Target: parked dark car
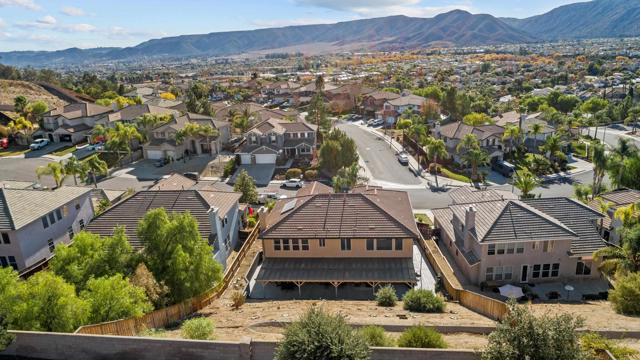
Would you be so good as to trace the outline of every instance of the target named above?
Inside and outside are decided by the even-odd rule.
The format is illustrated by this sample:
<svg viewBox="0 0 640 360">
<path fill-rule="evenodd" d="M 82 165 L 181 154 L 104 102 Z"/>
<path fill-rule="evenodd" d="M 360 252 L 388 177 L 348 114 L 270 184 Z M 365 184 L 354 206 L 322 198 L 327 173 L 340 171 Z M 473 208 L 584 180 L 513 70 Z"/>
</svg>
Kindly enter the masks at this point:
<svg viewBox="0 0 640 360">
<path fill-rule="evenodd" d="M 185 172 L 187 173 L 183 173 L 183 177 L 184 176 L 188 178 L 197 182 L 198 180 L 199 182 L 199 173 L 195 172 Z"/>
<path fill-rule="evenodd" d="M 512 177 L 515 172 L 516 168 L 514 165 L 505 161 L 497 161 L 492 163 L 492 169 L 505 177 Z"/>
</svg>

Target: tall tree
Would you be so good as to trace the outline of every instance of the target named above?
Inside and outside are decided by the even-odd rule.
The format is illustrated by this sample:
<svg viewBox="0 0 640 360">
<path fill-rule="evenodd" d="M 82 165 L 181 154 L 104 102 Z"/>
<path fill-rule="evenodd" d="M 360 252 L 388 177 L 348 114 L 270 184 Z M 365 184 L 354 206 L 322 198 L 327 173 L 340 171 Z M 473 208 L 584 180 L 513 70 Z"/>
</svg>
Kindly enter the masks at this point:
<svg viewBox="0 0 640 360">
<path fill-rule="evenodd" d="M 490 159 L 487 153 L 483 149 L 477 148 L 472 148 L 463 154 L 462 158 L 464 163 L 472 168 L 472 179 L 475 181 L 479 180 L 478 167 L 484 166 L 488 164 Z"/>
<path fill-rule="evenodd" d="M 640 224 L 625 229 L 622 243 L 622 247 L 613 245 L 597 250 L 593 255 L 595 261 L 600 261 L 599 269 L 605 273 L 611 275 L 618 277 L 623 276 L 630 273 L 634 273 L 640 271 Z"/>
<path fill-rule="evenodd" d="M 74 185 L 78 185 L 78 180 L 77 182 L 78 175 L 82 180 L 86 175 L 87 168 L 74 154 L 64 163 L 64 172 L 68 175 L 72 175 L 74 180 Z"/>
<path fill-rule="evenodd" d="M 534 137 L 534 147 L 535 151 L 538 151 L 538 135 L 539 135 L 543 132 L 544 128 L 544 126 L 540 123 L 535 123 L 530 126 L 529 130 L 529 134 Z"/>
<path fill-rule="evenodd" d="M 473 149 L 479 149 L 480 147 L 480 143 L 476 135 L 474 134 L 469 133 L 464 136 L 460 141 L 456 147 L 456 151 L 459 153 L 464 153 L 469 151 Z"/>
<path fill-rule="evenodd" d="M 87 302 L 89 309 L 89 321 L 92 323 L 98 323 L 132 317 L 138 317 L 149 311 L 153 310 L 153 306 L 149 301 L 143 289 L 133 285 L 119 273 L 109 277 L 91 278 L 87 283 L 86 289 L 81 293 L 81 297 Z"/>
<path fill-rule="evenodd" d="M 39 166 L 36 170 L 36 174 L 39 180 L 44 175 L 52 177 L 56 185 L 55 188 L 61 187 L 63 182 L 66 177 L 65 168 L 61 161 L 60 163 L 57 162 L 50 162 L 45 166 Z"/>
<path fill-rule="evenodd" d="M 150 141 L 152 136 L 152 130 L 172 120 L 172 114 L 158 114 L 146 113 L 135 119 L 138 129 L 143 132 L 145 141 Z"/>
<path fill-rule="evenodd" d="M 165 283 L 170 289 L 172 302 L 178 302 L 202 293 L 215 285 L 222 279 L 222 266 L 215 261 L 212 255 L 214 249 L 200 235 L 197 222 L 193 216 L 187 212 L 182 214 L 173 213 L 169 215 L 163 207 L 149 211 L 140 222 L 138 228 L 138 236 L 144 245 L 143 255 L 147 266 L 158 280 Z"/>
<path fill-rule="evenodd" d="M 241 170 L 236 179 L 234 186 L 234 191 L 242 193 L 242 195 L 239 201 L 243 203 L 256 203 L 258 199 L 258 195 L 254 179 L 244 170 L 245 169 Z"/>
<path fill-rule="evenodd" d="M 448 158 L 449 154 L 446 148 L 444 141 L 440 139 L 429 138 L 426 143 L 426 151 L 427 155 L 432 161 L 432 163 L 438 164 L 438 160 Z M 439 187 L 437 170 L 436 168 L 435 175 L 436 187 Z"/>
<path fill-rule="evenodd" d="M 477 126 L 489 124 L 493 124 L 494 122 L 492 118 L 487 115 L 483 113 L 470 113 L 472 114 L 465 115 L 463 119 L 463 122 L 468 125 L 473 126 Z"/>
<path fill-rule="evenodd" d="M 95 186 L 97 189 L 97 175 L 106 175 L 108 171 L 108 166 L 106 162 L 99 158 L 96 153 L 85 160 L 83 162 L 86 167 L 86 171 L 85 174 L 90 175 Z M 86 178 L 84 183 L 87 183 Z"/>
<path fill-rule="evenodd" d="M 507 124 L 504 131 L 502 140 L 509 143 L 511 148 L 518 148 L 522 142 L 522 134 L 521 129 L 519 126 L 512 124 Z"/>
<path fill-rule="evenodd" d="M 513 180 L 513 185 L 521 191 L 521 198 L 526 199 L 531 198 L 532 196 L 531 192 L 537 188 L 540 184 L 540 180 L 528 171 L 522 170 L 515 173 Z"/>
<path fill-rule="evenodd" d="M 605 152 L 605 146 L 598 142 L 594 142 L 592 146 L 593 177 L 592 194 L 594 197 L 601 192 L 602 188 L 602 181 L 606 173 L 607 167 L 608 169 L 609 160 Z"/>
<path fill-rule="evenodd" d="M 344 167 L 348 167 L 357 162 L 359 158 L 357 152 L 355 142 L 342 131 L 338 129 L 334 129 L 329 133 L 327 134 L 319 152 L 320 162 L 320 167 L 328 176 L 334 176 L 338 170 Z"/>
<path fill-rule="evenodd" d="M 24 114 L 25 109 L 28 103 L 28 99 L 24 96 L 20 95 L 14 98 L 14 109 L 16 113 L 20 114 Z"/>
<path fill-rule="evenodd" d="M 187 123 L 184 128 L 180 129 L 176 134 L 176 142 L 179 144 L 183 143 L 187 138 L 193 138 L 200 137 L 204 138 L 209 148 L 210 155 L 213 155 L 213 147 L 211 144 L 211 139 L 219 136 L 218 130 L 214 128 L 210 125 L 203 125 L 196 123 Z"/>
</svg>

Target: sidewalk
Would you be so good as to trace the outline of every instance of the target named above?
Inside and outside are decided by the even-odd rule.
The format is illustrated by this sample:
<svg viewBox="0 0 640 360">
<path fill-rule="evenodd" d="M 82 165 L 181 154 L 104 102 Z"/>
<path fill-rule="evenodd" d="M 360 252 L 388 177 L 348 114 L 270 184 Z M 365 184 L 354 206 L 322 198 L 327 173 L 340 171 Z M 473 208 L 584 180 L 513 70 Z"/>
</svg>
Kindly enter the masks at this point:
<svg viewBox="0 0 640 360">
<path fill-rule="evenodd" d="M 419 173 L 419 176 L 424 180 L 422 185 L 428 187 L 431 183 L 435 185 L 435 177 L 426 171 L 422 171 L 418 162 L 411 154 L 407 153 L 409 160 L 409 166 L 414 173 Z M 382 139 L 386 142 L 391 144 L 392 148 L 397 152 L 404 151 L 404 147 L 394 139 L 377 131 L 375 128 L 371 128 L 365 125 L 357 125 L 369 132 Z M 439 175 L 438 180 L 438 184 L 442 187 L 451 186 L 455 187 L 466 186 L 470 186 L 470 184 L 451 179 Z M 398 184 L 388 184 L 388 186 L 398 186 Z M 368 179 L 371 179 L 370 175 Z"/>
</svg>

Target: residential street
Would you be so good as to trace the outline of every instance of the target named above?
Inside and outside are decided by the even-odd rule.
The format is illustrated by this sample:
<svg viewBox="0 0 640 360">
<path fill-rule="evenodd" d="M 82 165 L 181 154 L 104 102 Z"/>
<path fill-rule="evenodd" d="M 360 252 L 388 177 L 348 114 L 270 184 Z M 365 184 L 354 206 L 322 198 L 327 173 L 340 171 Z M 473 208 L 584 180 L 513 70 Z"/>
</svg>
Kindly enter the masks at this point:
<svg viewBox="0 0 640 360">
<path fill-rule="evenodd" d="M 608 146 L 613 147 L 617 146 L 618 140 L 620 137 L 629 139 L 634 142 L 635 142 L 636 146 L 640 147 L 640 137 L 636 137 L 626 134 L 633 129 L 629 126 L 622 125 L 620 124 L 607 126 L 605 132 L 605 127 L 598 127 L 597 138 L 604 141 Z M 596 136 L 595 127 L 591 127 L 584 133 L 587 135 Z"/>
</svg>

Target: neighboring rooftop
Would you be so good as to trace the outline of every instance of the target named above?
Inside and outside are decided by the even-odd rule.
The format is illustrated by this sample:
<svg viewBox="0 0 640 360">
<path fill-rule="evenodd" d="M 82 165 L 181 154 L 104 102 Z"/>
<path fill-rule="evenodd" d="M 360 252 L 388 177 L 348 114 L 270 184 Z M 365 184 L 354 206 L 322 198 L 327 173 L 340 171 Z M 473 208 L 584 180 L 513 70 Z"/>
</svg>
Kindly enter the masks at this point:
<svg viewBox="0 0 640 360">
<path fill-rule="evenodd" d="M 182 175 L 175 173 L 168 177 L 160 180 L 155 184 L 148 189 L 152 191 L 161 190 L 165 191 L 170 190 L 188 190 L 195 186 L 197 182 Z"/>
<path fill-rule="evenodd" d="M 488 189 L 477 189 L 473 187 L 467 186 L 458 188 L 450 192 L 449 196 L 450 196 L 454 204 L 461 204 L 489 201 L 510 200 L 517 200 L 518 196 L 510 192 L 500 190 Z"/>
<path fill-rule="evenodd" d="M 487 125 L 473 126 L 465 124 L 462 122 L 454 122 L 449 124 L 441 126 L 440 129 L 440 134 L 445 137 L 455 139 L 462 139 L 465 135 L 470 134 L 474 134 L 479 140 L 483 140 L 493 135 L 496 135 L 504 133 L 504 128 L 497 125 Z"/>
</svg>

